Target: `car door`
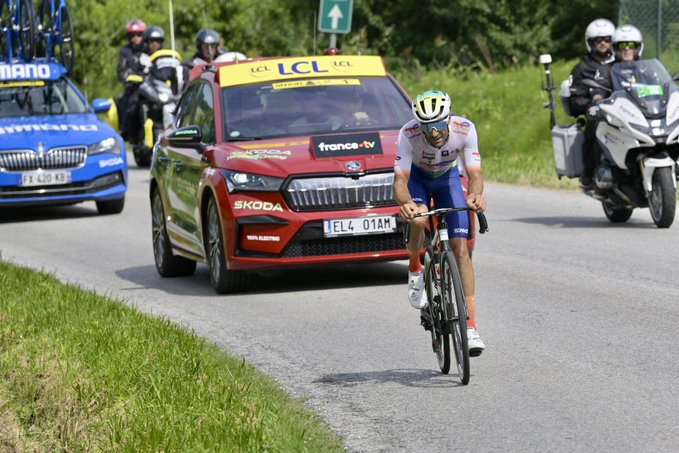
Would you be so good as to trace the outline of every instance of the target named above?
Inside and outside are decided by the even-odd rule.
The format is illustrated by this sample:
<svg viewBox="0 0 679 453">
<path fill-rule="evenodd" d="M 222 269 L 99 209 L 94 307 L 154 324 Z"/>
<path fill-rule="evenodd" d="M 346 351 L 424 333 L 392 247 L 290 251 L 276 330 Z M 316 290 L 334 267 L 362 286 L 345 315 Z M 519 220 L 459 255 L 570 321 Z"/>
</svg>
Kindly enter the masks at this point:
<svg viewBox="0 0 679 453">
<path fill-rule="evenodd" d="M 195 254 L 203 255 L 202 233 L 200 229 L 200 218 L 198 194 L 201 178 L 204 168 L 208 165 L 202 158 L 203 154 L 195 149 L 173 146 L 168 146 L 169 170 L 170 175 L 168 189 L 168 195 L 174 227 L 171 232 L 175 243 Z M 190 102 L 186 112 L 178 111 L 177 127 L 184 127 L 190 125 L 199 125 L 203 131 L 203 142 L 209 145 L 215 142 L 215 126 L 214 103 L 212 88 L 209 82 L 199 81 L 190 87 L 193 91 Z"/>
</svg>

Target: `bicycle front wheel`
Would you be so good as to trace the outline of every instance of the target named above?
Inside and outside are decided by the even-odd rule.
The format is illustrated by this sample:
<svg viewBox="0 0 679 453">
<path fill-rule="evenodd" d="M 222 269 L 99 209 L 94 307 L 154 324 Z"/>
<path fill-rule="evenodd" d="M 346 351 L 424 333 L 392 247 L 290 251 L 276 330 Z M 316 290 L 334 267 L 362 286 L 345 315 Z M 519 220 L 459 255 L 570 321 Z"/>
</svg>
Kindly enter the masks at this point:
<svg viewBox="0 0 679 453">
<path fill-rule="evenodd" d="M 436 355 L 438 364 L 443 374 L 448 374 L 450 369 L 451 362 L 450 357 L 450 336 L 448 332 L 441 307 L 441 301 L 440 286 L 438 283 L 438 278 L 437 267 L 434 262 L 433 250 L 429 246 L 426 251 L 424 268 L 425 276 L 425 289 L 428 301 L 428 312 L 431 319 L 431 325 L 432 347 Z"/>
<path fill-rule="evenodd" d="M 442 305 L 444 316 L 444 321 L 448 326 L 453 338 L 453 343 L 459 378 L 464 385 L 468 384 L 470 377 L 468 344 L 467 337 L 467 313 L 465 297 L 458 266 L 455 258 L 453 252 L 446 252 L 442 258 L 441 281 Z"/>
<path fill-rule="evenodd" d="M 20 47 L 19 51 L 22 59 L 27 62 L 31 61 L 35 55 L 35 24 L 33 4 L 31 0 L 19 0 L 18 4 L 19 10 L 19 27 L 18 44 Z"/>
</svg>

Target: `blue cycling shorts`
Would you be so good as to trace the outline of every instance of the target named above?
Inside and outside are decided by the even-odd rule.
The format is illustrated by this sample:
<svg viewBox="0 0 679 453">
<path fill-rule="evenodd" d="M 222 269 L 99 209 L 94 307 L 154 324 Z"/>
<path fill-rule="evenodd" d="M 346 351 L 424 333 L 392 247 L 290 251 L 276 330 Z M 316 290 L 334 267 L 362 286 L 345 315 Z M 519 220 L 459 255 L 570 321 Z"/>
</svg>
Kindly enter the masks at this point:
<svg viewBox="0 0 679 453">
<path fill-rule="evenodd" d="M 408 185 L 409 192 L 415 203 L 429 205 L 430 193 L 436 208 L 459 208 L 466 207 L 465 194 L 461 184 L 459 171 L 457 167 L 452 168 L 442 175 L 433 179 L 417 167 L 412 165 Z M 460 211 L 447 214 L 446 221 L 448 227 L 449 237 L 469 238 L 469 216 L 468 211 Z"/>
</svg>

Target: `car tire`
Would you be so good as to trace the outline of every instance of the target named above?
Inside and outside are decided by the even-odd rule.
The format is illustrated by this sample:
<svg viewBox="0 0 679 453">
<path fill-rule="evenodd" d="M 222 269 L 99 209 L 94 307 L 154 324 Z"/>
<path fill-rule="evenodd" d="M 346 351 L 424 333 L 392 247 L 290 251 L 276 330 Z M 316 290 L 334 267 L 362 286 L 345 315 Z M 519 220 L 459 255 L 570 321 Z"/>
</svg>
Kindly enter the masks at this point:
<svg viewBox="0 0 679 453">
<path fill-rule="evenodd" d="M 105 215 L 112 214 L 117 214 L 123 211 L 125 200 L 124 196 L 121 198 L 112 200 L 108 200 L 96 201 L 96 206 L 99 214 Z"/>
<path fill-rule="evenodd" d="M 167 232 L 166 225 L 165 214 L 159 190 L 156 188 L 153 192 L 151 203 L 152 219 L 152 239 L 155 264 L 158 272 L 162 277 L 169 277 L 186 276 L 194 274 L 196 267 L 196 262 L 192 260 L 182 257 L 173 255 L 169 238 Z"/>
<path fill-rule="evenodd" d="M 226 261 L 226 250 L 223 237 L 221 218 L 215 199 L 210 197 L 207 207 L 205 229 L 206 229 L 205 240 L 205 245 L 206 257 L 210 272 L 211 283 L 216 292 L 220 294 L 225 294 L 245 291 L 250 288 L 251 276 L 247 272 L 236 270 L 229 270 Z"/>
</svg>

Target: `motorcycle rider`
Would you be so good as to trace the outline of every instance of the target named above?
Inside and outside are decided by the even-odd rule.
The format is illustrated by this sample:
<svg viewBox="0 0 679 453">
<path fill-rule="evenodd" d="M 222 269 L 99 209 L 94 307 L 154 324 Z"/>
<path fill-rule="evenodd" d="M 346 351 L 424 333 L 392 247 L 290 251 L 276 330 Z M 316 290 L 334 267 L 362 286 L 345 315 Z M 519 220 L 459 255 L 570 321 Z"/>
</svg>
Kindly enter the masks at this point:
<svg viewBox="0 0 679 453">
<path fill-rule="evenodd" d="M 126 32 L 129 43 L 120 49 L 117 67 L 117 75 L 121 83 L 125 84 L 129 74 L 142 74 L 144 71 L 144 67 L 142 54 L 144 53 L 144 42 L 143 38 L 148 26 L 142 21 L 138 19 L 132 19 L 126 25 Z"/>
<path fill-rule="evenodd" d="M 614 33 L 612 39 L 616 62 L 626 62 L 638 60 L 643 52 L 643 40 L 641 32 L 634 25 L 624 25 L 617 28 Z"/>
<path fill-rule="evenodd" d="M 569 102 L 572 116 L 577 116 L 586 113 L 587 121 L 583 146 L 583 172 L 580 179 L 583 189 L 588 190 L 592 188 L 592 179 L 600 154 L 595 138 L 597 120 L 595 103 L 609 95 L 611 87 L 610 69 L 615 59 L 611 49 L 611 43 L 615 28 L 614 24 L 609 20 L 601 18 L 593 21 L 587 26 L 585 33 L 585 41 L 589 54 L 583 56 L 581 62 L 576 65 L 571 73 L 570 95 Z M 604 88 L 594 88 L 586 84 L 584 80 L 593 80 Z"/>
<path fill-rule="evenodd" d="M 162 126 L 167 127 L 171 121 L 171 114 L 166 107 L 167 103 L 177 102 L 183 86 L 183 72 L 181 68 L 181 56 L 175 51 L 162 49 L 165 35 L 163 29 L 157 26 L 153 26 L 148 29 L 146 38 L 148 50 L 150 54 L 150 64 L 149 71 L 140 88 L 140 92 L 143 102 L 145 119 L 152 108 L 163 106 Z M 154 118 L 158 122 L 161 118 Z"/>
<path fill-rule="evenodd" d="M 216 59 L 224 50 L 219 48 L 220 41 L 220 37 L 219 33 L 212 29 L 201 29 L 196 36 L 196 53 L 188 60 L 182 64 L 190 70 L 197 65 L 210 63 Z"/>
<path fill-rule="evenodd" d="M 131 135 L 129 129 L 134 127 L 135 115 L 138 99 L 137 90 L 146 70 L 148 62 L 148 58 L 144 51 L 144 45 L 143 36 L 147 29 L 147 25 L 142 21 L 138 19 L 132 19 L 127 23 L 125 28 L 128 39 L 128 44 L 121 48 L 119 55 L 117 66 L 117 77 L 124 86 L 123 93 L 118 100 L 117 107 L 121 135 L 126 139 Z"/>
<path fill-rule="evenodd" d="M 150 26 L 144 34 L 144 40 L 146 53 L 151 56 L 157 51 L 162 49 L 164 45 L 165 34 L 163 29 L 158 26 Z"/>
<path fill-rule="evenodd" d="M 394 169 L 394 198 L 401 207 L 400 216 L 410 224 L 410 235 L 407 247 L 410 257 L 409 270 L 408 299 L 413 308 L 422 309 L 427 306 L 420 255 L 423 243 L 426 217 L 415 217 L 416 213 L 428 211 L 429 194 L 432 193 L 437 207 L 461 207 L 468 206 L 479 212 L 485 211 L 487 204 L 483 194 L 483 182 L 477 134 L 474 124 L 468 119 L 452 114 L 449 94 L 435 90 L 431 90 L 418 95 L 412 103 L 413 118 L 401 128 L 398 138 L 398 152 Z M 466 211 L 449 214 L 446 219 L 449 226 L 450 243 L 458 263 L 469 310 L 469 319 L 467 335 L 470 356 L 478 356 L 483 352 L 485 345 L 476 331 L 475 316 L 475 276 L 466 241 L 469 234 L 469 217 Z M 467 196 L 463 191 L 456 159 L 463 154 L 463 162 L 470 182 Z"/>
</svg>

